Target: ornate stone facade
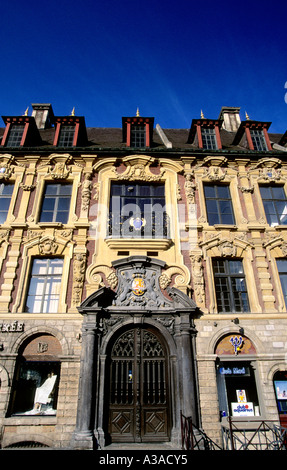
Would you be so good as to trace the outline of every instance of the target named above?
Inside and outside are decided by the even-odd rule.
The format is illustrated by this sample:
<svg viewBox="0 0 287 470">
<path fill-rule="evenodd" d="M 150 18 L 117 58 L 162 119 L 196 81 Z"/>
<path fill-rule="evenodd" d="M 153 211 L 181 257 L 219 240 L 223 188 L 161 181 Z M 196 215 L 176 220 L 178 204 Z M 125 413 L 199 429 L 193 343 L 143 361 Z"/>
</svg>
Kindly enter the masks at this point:
<svg viewBox="0 0 287 470">
<path fill-rule="evenodd" d="M 269 223 L 261 188 L 282 188 L 287 195 L 287 161 L 284 135 L 271 135 L 266 151 L 251 150 L 244 139 L 244 123 L 236 130 L 217 129 L 221 144 L 217 149 L 203 149 L 197 126 L 205 126 L 203 118 L 186 130 L 155 130 L 146 148 L 130 148 L 128 139 L 123 142 L 121 129 L 85 129 L 83 119 L 72 116 L 67 120 L 75 125 L 80 139 L 77 145 L 63 149 L 57 147 L 56 128 L 37 129 L 43 142 L 32 147 L 5 148 L 6 129 L 2 129 L 2 153 L 0 147 L 0 182 L 3 205 L 0 233 L 0 434 L 2 448 L 30 442 L 54 448 L 106 448 L 113 439 L 122 442 L 171 441 L 174 446 L 180 447 L 180 413 L 190 417 L 212 439 L 221 445 L 221 427 L 225 423 L 228 404 L 218 384 L 224 379 L 228 389 L 228 379 L 220 375 L 220 370 L 229 370 L 232 363 L 247 369 L 253 381 L 251 394 L 254 405 L 254 419 L 268 419 L 284 423 L 284 413 L 280 413 L 274 389 L 275 377 L 286 372 L 287 318 L 284 288 L 278 262 L 286 260 L 287 242 L 284 210 L 281 214 L 282 223 Z M 164 187 L 164 206 L 160 221 L 168 228 L 158 236 L 147 232 L 148 220 L 156 226 L 156 216 L 147 211 L 139 216 L 129 214 L 116 222 L 114 213 L 110 218 L 111 189 L 113 185 L 115 198 L 130 204 L 134 201 L 158 204 L 159 198 L 155 188 Z M 27 386 L 39 388 L 52 372 L 57 379 L 48 401 L 36 409 Z M 234 277 L 240 304 L 227 310 L 222 283 Z M 223 200 L 231 204 L 234 218 L 210 221 L 210 214 L 220 212 L 216 204 Z M 126 223 L 130 236 L 112 236 L 106 229 L 111 222 L 120 224 Z M 208 207 L 207 188 L 223 188 L 228 188 L 229 196 L 220 199 L 217 192 Z M 121 391 L 116 378 L 125 382 L 130 403 L 119 406 Z M 233 277 L 222 270 L 233 266 L 237 269 Z M 25 387 L 26 401 L 19 399 L 21 386 Z M 109 389 L 109 377 L 115 377 L 114 390 Z M 260 121 L 250 123 L 260 130 Z M 159 385 L 153 389 L 150 384 L 157 381 Z"/>
</svg>

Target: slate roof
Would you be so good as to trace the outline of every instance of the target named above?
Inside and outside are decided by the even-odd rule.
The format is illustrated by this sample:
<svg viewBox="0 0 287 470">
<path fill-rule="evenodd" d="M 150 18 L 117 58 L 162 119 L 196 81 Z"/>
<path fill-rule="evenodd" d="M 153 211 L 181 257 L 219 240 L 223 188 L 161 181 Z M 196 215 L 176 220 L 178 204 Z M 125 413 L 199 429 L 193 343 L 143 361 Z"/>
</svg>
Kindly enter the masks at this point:
<svg viewBox="0 0 287 470">
<path fill-rule="evenodd" d="M 87 127 L 87 135 L 88 141 L 85 147 L 88 151 L 93 149 L 106 150 L 128 150 L 125 143 L 122 138 L 122 128 Z M 156 151 L 156 150 L 185 151 L 196 151 L 205 152 L 201 149 L 195 144 L 187 143 L 190 129 L 162 129 L 166 137 L 172 144 L 172 149 L 167 149 L 154 127 L 153 136 L 153 143 L 151 149 L 147 149 L 147 151 L 151 150 Z M 239 145 L 236 146 L 232 145 L 236 133 L 227 131 L 222 128 L 220 132 L 223 151 L 249 151 L 246 147 Z M 39 130 L 43 144 L 34 148 L 49 150 L 53 152 L 59 147 L 53 147 L 53 143 L 55 132 L 55 128 Z M 270 143 L 279 143 L 284 134 L 269 133 Z M 0 130 L 0 140 L 6 128 L 2 127 Z M 2 147 L 3 150 L 8 151 L 8 147 Z"/>
</svg>

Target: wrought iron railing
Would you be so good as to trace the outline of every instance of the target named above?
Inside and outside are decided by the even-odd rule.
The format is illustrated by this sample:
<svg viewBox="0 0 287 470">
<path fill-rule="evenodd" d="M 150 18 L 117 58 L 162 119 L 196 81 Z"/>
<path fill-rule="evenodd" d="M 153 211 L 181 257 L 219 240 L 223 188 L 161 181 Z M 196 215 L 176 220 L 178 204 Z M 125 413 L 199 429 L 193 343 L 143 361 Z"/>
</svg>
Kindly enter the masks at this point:
<svg viewBox="0 0 287 470">
<path fill-rule="evenodd" d="M 287 429 L 282 427 L 277 422 L 270 420 L 255 420 L 247 422 L 243 422 L 230 417 L 228 417 L 226 425 L 222 425 L 223 446 L 224 450 L 287 450 Z"/>
<path fill-rule="evenodd" d="M 181 412 L 181 436 L 182 440 L 181 444 L 183 450 L 222 450 L 220 446 L 210 439 L 203 430 L 199 428 L 192 423 L 192 417 L 185 417 Z"/>
<path fill-rule="evenodd" d="M 157 239 L 170 238 L 170 223 L 168 214 L 164 211 L 158 211 L 150 213 L 140 213 L 133 216 L 114 213 L 110 211 L 108 218 L 108 236 L 115 238 L 155 238 Z"/>
</svg>

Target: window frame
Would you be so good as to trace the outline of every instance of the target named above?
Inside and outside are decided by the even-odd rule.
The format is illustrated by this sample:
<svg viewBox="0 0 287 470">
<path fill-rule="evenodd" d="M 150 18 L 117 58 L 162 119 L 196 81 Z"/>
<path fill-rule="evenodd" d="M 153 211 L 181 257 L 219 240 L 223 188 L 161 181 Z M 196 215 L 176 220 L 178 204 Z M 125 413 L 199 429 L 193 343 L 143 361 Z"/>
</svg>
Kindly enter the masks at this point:
<svg viewBox="0 0 287 470">
<path fill-rule="evenodd" d="M 154 212 L 148 212 L 146 206 L 149 205 L 153 208 L 159 203 L 164 210 L 166 207 L 166 190 L 164 182 L 155 183 L 143 182 L 130 182 L 122 183 L 115 181 L 111 181 L 110 189 L 109 208 L 108 230 L 107 237 L 118 238 L 138 238 L 143 239 L 147 238 L 164 239 L 169 238 L 169 219 L 166 209 L 162 213 L 162 226 L 161 230 L 157 232 L 157 220 Z M 139 226 L 134 225 L 132 220 L 138 221 Z M 117 185 L 119 194 L 114 194 Z M 145 194 L 145 188 L 148 188 L 148 194 Z M 157 195 L 155 187 L 160 189 Z M 127 192 L 133 192 L 130 196 Z M 115 220 L 119 222 L 114 225 Z M 148 215 L 148 220 L 144 217 Z M 147 204 L 143 203 L 147 200 Z M 132 211 L 132 216 L 129 215 Z M 115 212 L 117 218 L 115 219 Z M 160 194 L 161 190 L 163 194 Z"/>
<path fill-rule="evenodd" d="M 286 276 L 286 282 L 287 280 L 287 259 L 281 258 L 277 258 L 276 261 L 276 265 L 279 278 L 280 282 L 281 289 L 282 293 L 286 308 L 287 308 L 287 281 L 286 284 L 286 292 L 283 285 L 281 276 Z M 279 267 L 278 263 L 280 263 L 281 262 L 285 262 L 286 264 L 286 270 L 280 270 Z"/>
<path fill-rule="evenodd" d="M 214 290 L 218 313 L 250 313 L 250 304 L 247 287 L 246 278 L 244 271 L 243 264 L 243 260 L 238 258 L 231 258 L 224 259 L 216 257 L 212 259 L 212 267 L 214 282 Z M 228 296 L 228 300 L 230 309 L 228 311 L 226 308 L 227 304 L 223 294 L 224 294 L 224 290 L 222 288 L 222 283 L 219 285 L 220 289 L 217 289 L 217 280 L 225 278 L 228 289 L 227 292 Z M 239 300 L 241 306 L 240 310 L 236 309 L 236 301 L 235 296 L 236 292 L 237 294 L 244 293 L 246 294 L 247 309 L 241 307 L 244 305 L 244 301 L 242 301 L 242 295 L 238 295 L 237 301 Z M 241 264 L 242 272 L 232 273 L 230 269 L 230 262 L 240 262 Z M 232 281 L 237 279 L 242 281 L 244 281 L 245 290 L 233 290 L 234 283 Z M 215 263 L 217 263 L 222 261 L 224 270 L 223 273 L 215 272 Z M 222 305 L 222 309 L 219 308 L 220 304 Z M 218 293 L 220 293 L 220 303 L 219 298 Z"/>
<path fill-rule="evenodd" d="M 207 220 L 209 225 L 213 226 L 214 225 L 235 225 L 235 215 L 230 188 L 228 184 L 211 184 L 203 181 L 203 190 L 205 202 Z M 230 204 L 231 213 L 230 214 L 232 217 L 228 223 L 222 221 L 223 213 L 219 204 L 224 201 L 228 201 Z M 217 215 L 218 221 L 215 223 L 210 223 L 210 220 L 207 201 L 215 201 L 217 210 L 218 211 L 213 213 Z M 224 187 L 228 189 L 229 196 L 225 198 L 218 196 L 218 188 L 221 188 Z M 213 187 L 215 192 L 215 197 L 210 197 L 206 195 L 206 187 Z"/>
<path fill-rule="evenodd" d="M 251 127 L 250 131 L 250 135 L 252 142 L 254 151 L 268 151 L 268 148 L 265 135 L 263 129 L 252 129 Z"/>
<path fill-rule="evenodd" d="M 39 215 L 39 223 L 42 224 L 58 223 L 67 224 L 69 220 L 70 216 L 72 196 L 73 185 L 71 182 L 67 182 L 63 183 L 51 181 L 46 181 L 44 186 L 42 200 Z M 65 209 L 60 210 L 59 208 L 60 200 L 69 199 L 69 210 L 63 210 Z M 51 200 L 55 199 L 53 210 L 43 208 L 46 201 Z M 51 185 L 57 186 L 57 194 L 47 194 L 47 190 L 48 186 L 53 186 Z M 61 188 L 65 186 L 70 186 L 70 194 L 61 194 Z M 60 213 L 66 213 L 67 216 L 64 222 L 56 219 Z M 52 213 L 52 220 L 43 220 L 43 215 L 48 213 Z"/>
<path fill-rule="evenodd" d="M 6 223 L 7 217 L 9 213 L 12 197 L 14 190 L 14 183 L 9 182 L 5 183 L 6 182 L 0 182 L 0 203 L 2 199 L 9 199 L 9 204 L 7 210 L 5 208 L 6 215 L 5 219 L 1 222 L 1 214 L 5 212 L 1 209 L 0 210 L 0 226 Z M 3 190 L 5 186 L 7 186 L 5 187 L 11 186 L 11 194 L 3 195 Z"/>
<path fill-rule="evenodd" d="M 24 309 L 25 313 L 57 313 L 59 308 L 61 297 L 61 289 L 62 279 L 64 268 L 64 258 L 59 257 L 55 258 L 49 257 L 45 258 L 37 257 L 33 257 L 31 261 L 30 279 L 29 283 L 27 287 L 27 292 L 25 300 Z M 51 311 L 47 308 L 43 309 L 44 303 L 50 304 L 52 294 L 49 291 L 47 295 L 47 288 L 53 288 L 56 278 L 61 281 L 55 284 L 60 284 L 57 294 L 57 299 L 52 299 L 57 302 L 57 307 L 56 311 Z M 36 282 L 36 287 L 43 284 L 43 289 L 41 294 L 38 294 L 41 306 L 40 310 L 36 309 L 34 308 L 36 300 L 37 294 L 29 294 L 32 289 L 32 283 L 35 278 Z M 46 260 L 45 274 L 33 273 L 34 266 L 36 269 L 36 262 L 38 261 L 44 263 Z M 53 261 L 61 261 L 61 273 L 49 273 L 49 270 Z M 33 307 L 33 311 L 29 311 L 28 306 L 28 301 L 30 297 L 33 301 L 32 303 Z M 49 281 L 48 277 L 52 278 L 51 282 Z M 40 282 L 42 279 L 44 282 Z"/>
<path fill-rule="evenodd" d="M 285 201 L 286 209 L 287 207 L 287 198 L 286 194 L 285 187 L 283 184 L 277 185 L 273 185 L 259 184 L 259 191 L 264 211 L 265 217 L 267 222 L 270 226 L 287 225 L 287 217 L 286 218 L 286 223 L 281 223 L 280 218 L 284 212 L 284 211 L 279 212 L 277 206 L 280 202 L 282 202 L 281 203 Z M 261 188 L 267 189 L 271 190 L 270 191 L 271 196 L 273 196 L 273 188 L 277 189 L 281 188 L 284 194 L 285 198 L 283 199 L 278 198 L 274 197 L 268 198 L 263 197 L 262 194 Z M 271 214 L 266 211 L 266 205 L 272 203 L 273 206 L 275 211 Z M 277 220 L 277 224 L 271 221 L 273 220 L 270 219 L 270 215 L 275 216 L 276 216 Z M 287 212 L 286 215 L 287 216 Z"/>
<path fill-rule="evenodd" d="M 215 127 L 208 127 L 202 126 L 201 128 L 202 148 L 208 150 L 218 150 L 218 144 L 216 132 Z"/>
</svg>

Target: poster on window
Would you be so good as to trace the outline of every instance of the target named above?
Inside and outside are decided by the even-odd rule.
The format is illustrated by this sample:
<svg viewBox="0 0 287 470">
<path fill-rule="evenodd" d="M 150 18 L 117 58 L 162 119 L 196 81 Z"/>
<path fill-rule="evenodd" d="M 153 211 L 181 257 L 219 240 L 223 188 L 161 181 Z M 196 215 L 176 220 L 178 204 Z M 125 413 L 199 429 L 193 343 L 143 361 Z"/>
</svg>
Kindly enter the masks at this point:
<svg viewBox="0 0 287 470">
<path fill-rule="evenodd" d="M 252 402 L 240 403 L 236 402 L 232 402 L 231 405 L 232 412 L 232 416 L 242 417 L 253 416 L 255 415 L 254 411 L 254 407 Z"/>
<path fill-rule="evenodd" d="M 238 403 L 246 403 L 247 401 L 246 395 L 246 391 L 244 390 L 236 390 L 237 398 Z"/>
<path fill-rule="evenodd" d="M 274 384 L 275 384 L 276 396 L 278 400 L 287 400 L 287 381 L 275 381 Z"/>
</svg>

